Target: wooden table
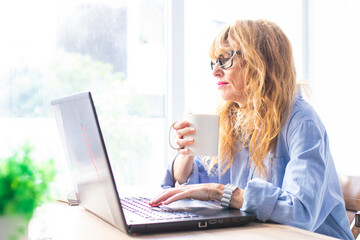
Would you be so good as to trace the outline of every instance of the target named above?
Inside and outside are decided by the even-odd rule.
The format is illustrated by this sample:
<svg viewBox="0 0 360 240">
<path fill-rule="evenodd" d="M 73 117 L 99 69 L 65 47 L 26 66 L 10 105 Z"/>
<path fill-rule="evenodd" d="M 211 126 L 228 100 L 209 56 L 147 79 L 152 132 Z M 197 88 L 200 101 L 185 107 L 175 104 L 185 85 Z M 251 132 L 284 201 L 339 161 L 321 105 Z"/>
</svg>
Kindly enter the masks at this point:
<svg viewBox="0 0 360 240">
<path fill-rule="evenodd" d="M 34 240 L 76 240 L 93 240 L 140 239 L 208 239 L 278 239 L 300 239 L 304 240 L 309 239 L 334 239 L 329 237 L 289 226 L 276 224 L 253 222 L 245 226 L 232 228 L 179 232 L 147 235 L 130 236 L 120 231 L 79 206 L 69 206 L 65 203 L 56 202 L 46 204 L 38 208 L 34 216 L 29 225 L 29 239 Z"/>
</svg>

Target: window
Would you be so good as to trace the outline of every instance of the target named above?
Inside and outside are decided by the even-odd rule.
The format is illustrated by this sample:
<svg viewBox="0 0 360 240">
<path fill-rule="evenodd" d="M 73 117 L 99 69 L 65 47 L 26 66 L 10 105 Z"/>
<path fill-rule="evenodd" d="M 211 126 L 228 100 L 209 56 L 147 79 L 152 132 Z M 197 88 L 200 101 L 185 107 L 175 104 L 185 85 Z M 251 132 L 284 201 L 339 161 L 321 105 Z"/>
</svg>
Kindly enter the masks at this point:
<svg viewBox="0 0 360 240">
<path fill-rule="evenodd" d="M 360 130 L 359 117 L 359 101 L 360 78 L 358 73 L 359 65 L 360 48 L 359 44 L 360 40 L 360 31 L 358 30 L 360 2 L 355 0 L 347 1 L 309 1 L 309 50 L 310 54 L 309 63 L 309 80 L 313 93 L 312 101 L 327 129 L 332 153 L 338 173 L 343 173 L 353 175 L 360 175 L 360 170 L 359 155 L 358 150 Z"/>
<path fill-rule="evenodd" d="M 51 100 L 65 95 L 88 90 L 92 91 L 108 151 L 118 184 L 156 184 L 160 182 L 165 153 L 164 148 L 165 103 L 166 91 L 166 56 L 164 38 L 164 19 L 165 8 L 163 0 L 109 1 L 78 0 L 56 1 L 35 0 L 29 1 L 4 2 L 0 4 L 0 24 L 2 31 L 0 42 L 0 104 L 1 158 L 11 155 L 13 151 L 27 141 L 34 147 L 34 156 L 38 159 L 54 158 L 57 164 L 60 192 L 66 190 L 63 183 L 70 179 L 66 165 L 65 155 L 61 144 L 50 104 Z"/>
</svg>

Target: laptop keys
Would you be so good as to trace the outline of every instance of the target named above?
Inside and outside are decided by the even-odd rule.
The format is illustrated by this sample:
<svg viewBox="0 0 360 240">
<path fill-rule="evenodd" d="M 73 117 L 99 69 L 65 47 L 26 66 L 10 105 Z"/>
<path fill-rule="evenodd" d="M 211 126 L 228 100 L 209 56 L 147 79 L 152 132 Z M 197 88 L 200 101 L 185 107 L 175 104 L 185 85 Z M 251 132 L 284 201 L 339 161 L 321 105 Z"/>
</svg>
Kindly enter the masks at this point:
<svg viewBox="0 0 360 240">
<path fill-rule="evenodd" d="M 195 218 L 200 217 L 192 213 L 188 212 L 179 212 L 168 209 L 163 209 L 159 207 L 152 207 L 147 203 L 151 200 L 147 198 L 137 197 L 138 198 L 131 197 L 133 198 L 123 198 L 122 197 L 121 202 L 123 209 L 131 212 L 134 213 L 139 216 L 145 218 L 149 220 L 166 220 L 187 218 Z"/>
</svg>

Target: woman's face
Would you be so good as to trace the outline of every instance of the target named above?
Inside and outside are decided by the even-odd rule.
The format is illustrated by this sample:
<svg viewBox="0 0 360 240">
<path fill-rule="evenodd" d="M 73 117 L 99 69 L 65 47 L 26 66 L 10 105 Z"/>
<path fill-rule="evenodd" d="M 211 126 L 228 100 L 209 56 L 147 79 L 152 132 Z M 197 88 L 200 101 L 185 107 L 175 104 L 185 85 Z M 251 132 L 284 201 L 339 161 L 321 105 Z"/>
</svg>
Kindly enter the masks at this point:
<svg viewBox="0 0 360 240">
<path fill-rule="evenodd" d="M 244 91 L 244 76 L 240 56 L 236 55 L 233 60 L 233 66 L 227 69 L 222 69 L 218 62 L 214 67 L 213 72 L 213 76 L 217 77 L 218 83 L 218 89 L 220 92 L 222 98 L 226 101 L 230 101 L 237 102 L 241 106 L 245 106 L 246 102 Z"/>
</svg>

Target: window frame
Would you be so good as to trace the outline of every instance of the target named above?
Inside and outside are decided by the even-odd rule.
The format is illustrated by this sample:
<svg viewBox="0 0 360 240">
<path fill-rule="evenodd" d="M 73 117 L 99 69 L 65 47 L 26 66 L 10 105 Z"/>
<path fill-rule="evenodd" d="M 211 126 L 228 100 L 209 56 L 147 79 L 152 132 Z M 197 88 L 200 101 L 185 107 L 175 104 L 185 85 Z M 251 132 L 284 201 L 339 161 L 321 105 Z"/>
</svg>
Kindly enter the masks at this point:
<svg viewBox="0 0 360 240">
<path fill-rule="evenodd" d="M 168 130 L 173 122 L 181 120 L 185 109 L 185 80 L 184 82 L 185 66 L 184 61 L 185 57 L 184 53 L 185 47 L 184 34 L 185 30 L 184 27 L 185 23 L 184 14 L 184 0 L 170 0 L 165 2 L 165 17 L 166 15 L 165 24 L 166 24 L 165 29 L 165 47 L 167 51 L 167 92 L 165 102 L 166 111 L 165 112 L 165 134 L 164 139 L 168 138 Z M 174 150 L 170 148 L 165 140 L 165 166 L 170 162 L 176 154 Z"/>
</svg>

